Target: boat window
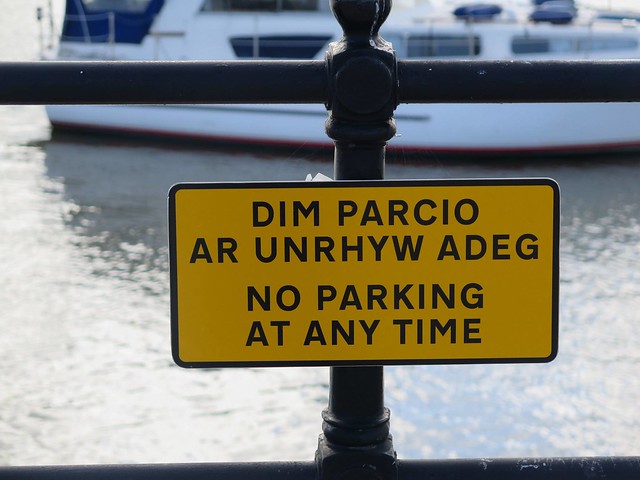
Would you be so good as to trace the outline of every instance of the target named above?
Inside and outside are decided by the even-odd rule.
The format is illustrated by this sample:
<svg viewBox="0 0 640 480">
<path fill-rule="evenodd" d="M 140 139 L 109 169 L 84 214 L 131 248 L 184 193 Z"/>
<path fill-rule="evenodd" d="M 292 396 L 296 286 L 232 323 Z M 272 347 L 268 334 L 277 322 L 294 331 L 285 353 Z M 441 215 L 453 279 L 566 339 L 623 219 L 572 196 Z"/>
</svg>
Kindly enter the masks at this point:
<svg viewBox="0 0 640 480">
<path fill-rule="evenodd" d="M 480 54 L 481 49 L 479 37 L 466 35 L 413 35 L 408 37 L 406 45 L 408 57 L 441 57 L 464 56 L 476 56 Z"/>
<path fill-rule="evenodd" d="M 203 11 L 249 11 L 253 12 L 258 11 L 314 11 L 318 9 L 318 0 L 205 0 L 201 9 Z"/>
<path fill-rule="evenodd" d="M 514 54 L 558 53 L 587 52 L 615 50 L 632 50 L 638 48 L 638 41 L 636 38 L 610 37 L 598 38 L 594 37 L 539 37 L 521 36 L 512 38 L 512 50 Z"/>
<path fill-rule="evenodd" d="M 619 21 L 617 22 L 629 21 L 640 22 L 640 14 L 631 11 L 627 12 L 618 12 L 612 11 L 610 12 L 603 12 L 597 15 L 597 19 L 600 20 Z"/>
<path fill-rule="evenodd" d="M 281 59 L 292 58 L 310 59 L 316 56 L 326 45 L 331 39 L 330 35 L 296 35 L 292 36 L 271 36 L 249 37 L 236 37 L 229 39 L 235 53 L 238 58 L 264 58 Z"/>
<path fill-rule="evenodd" d="M 83 0 L 86 12 L 105 11 L 130 12 L 144 12 L 149 4 L 151 3 L 151 0 Z"/>
<path fill-rule="evenodd" d="M 581 51 L 615 50 L 621 50 L 636 49 L 638 46 L 638 40 L 635 38 L 587 38 L 579 40 L 578 47 Z"/>
</svg>

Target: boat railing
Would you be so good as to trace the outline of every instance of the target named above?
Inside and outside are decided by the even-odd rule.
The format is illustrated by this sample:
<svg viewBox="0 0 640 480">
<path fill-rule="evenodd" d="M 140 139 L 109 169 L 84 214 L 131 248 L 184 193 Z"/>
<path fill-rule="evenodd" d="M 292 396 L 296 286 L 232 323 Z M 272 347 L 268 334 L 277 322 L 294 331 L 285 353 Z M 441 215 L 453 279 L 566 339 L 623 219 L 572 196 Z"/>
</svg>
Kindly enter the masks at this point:
<svg viewBox="0 0 640 480">
<path fill-rule="evenodd" d="M 39 58 L 45 58 L 45 52 L 53 52 L 60 35 L 56 28 L 53 11 L 52 0 L 48 0 L 46 13 L 43 7 L 38 7 L 36 10 L 36 17 L 38 25 L 39 49 Z M 45 29 L 47 30 L 45 34 Z"/>
<path fill-rule="evenodd" d="M 83 31 L 83 39 L 85 43 L 113 43 L 115 40 L 115 12 L 101 12 L 103 13 L 98 13 L 74 15 L 66 14 L 63 21 L 72 23 L 76 22 L 80 24 Z M 92 34 L 89 24 L 94 22 L 107 23 L 107 32 L 104 34 Z M 69 40 L 70 37 L 64 37 L 63 35 L 62 40 Z"/>
<path fill-rule="evenodd" d="M 79 15 L 65 14 L 62 21 L 62 25 L 69 23 L 74 23 L 79 24 L 82 32 L 81 42 L 91 46 L 95 44 L 105 45 L 108 53 L 103 57 L 106 59 L 115 59 L 116 36 L 115 38 L 116 27 L 115 12 L 102 12 L 88 14 L 84 13 Z M 37 9 L 37 18 L 39 26 L 40 46 L 40 58 L 46 58 L 45 52 L 54 50 L 56 44 L 55 38 L 60 42 L 71 41 L 69 40 L 78 41 L 78 37 L 72 37 L 64 35 L 64 28 L 61 33 L 57 33 L 51 6 L 49 6 L 47 17 L 48 17 L 48 35 L 45 32 L 45 15 L 41 7 Z M 90 27 L 90 23 L 103 23 L 107 25 L 103 32 L 99 34 L 93 33 Z M 135 22 L 140 23 L 140 20 L 130 19 L 123 19 L 122 22 Z M 48 43 L 45 45 L 44 37 L 48 37 Z"/>
<path fill-rule="evenodd" d="M 83 35 L 82 40 L 85 44 L 90 45 L 100 44 L 105 46 L 105 59 L 116 59 L 116 39 L 115 34 L 116 30 L 115 17 L 115 12 L 105 12 L 103 13 L 98 13 L 74 15 L 65 15 L 64 20 L 64 24 L 78 23 L 81 27 Z M 90 23 L 106 23 L 105 33 L 95 34 L 90 27 Z M 61 33 L 60 38 L 61 42 L 72 40 L 77 41 L 77 37 L 68 37 Z M 135 19 L 130 21 L 136 22 Z"/>
</svg>

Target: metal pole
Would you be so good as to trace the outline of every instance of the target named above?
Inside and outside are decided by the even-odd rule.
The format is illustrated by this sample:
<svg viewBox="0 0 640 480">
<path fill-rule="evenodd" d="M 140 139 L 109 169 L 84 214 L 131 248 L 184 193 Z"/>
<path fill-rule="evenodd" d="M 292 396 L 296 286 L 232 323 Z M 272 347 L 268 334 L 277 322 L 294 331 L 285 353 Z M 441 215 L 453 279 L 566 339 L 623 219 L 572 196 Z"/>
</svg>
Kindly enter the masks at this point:
<svg viewBox="0 0 640 480">
<path fill-rule="evenodd" d="M 375 180 L 384 178 L 385 149 L 386 143 L 397 132 L 392 113 L 396 108 L 397 62 L 392 46 L 378 35 L 378 31 L 390 12 L 392 2 L 383 0 L 332 0 L 331 7 L 344 32 L 343 38 L 338 42 L 331 44 L 327 53 L 327 70 L 329 74 L 329 99 L 327 105 L 330 115 L 326 124 L 327 135 L 335 141 L 335 180 Z"/>
<path fill-rule="evenodd" d="M 391 46 L 378 35 L 378 30 L 389 14 L 392 2 L 381 0 L 332 0 L 331 7 L 344 32 L 343 38 L 330 46 L 326 59 L 329 76 L 329 117 L 326 124 L 327 134 L 335 141 L 334 174 L 336 180 L 382 180 L 384 176 L 386 142 L 395 134 L 395 124 L 392 116 L 395 108 L 396 58 Z M 332 367 L 328 407 L 323 413 L 323 431 L 316 456 L 322 480 L 346 480 L 354 478 L 360 480 L 394 480 L 397 475 L 396 456 L 389 433 L 389 410 L 384 407 L 384 383 L 382 366 L 361 367 Z"/>
<path fill-rule="evenodd" d="M 370 366 L 366 367 L 332 367 L 330 374 L 329 406 L 323 413 L 323 431 L 326 438 L 331 444 L 353 446 L 367 446 L 384 442 L 389 434 L 389 410 L 384 407 L 384 397 L 383 366 Z"/>
</svg>

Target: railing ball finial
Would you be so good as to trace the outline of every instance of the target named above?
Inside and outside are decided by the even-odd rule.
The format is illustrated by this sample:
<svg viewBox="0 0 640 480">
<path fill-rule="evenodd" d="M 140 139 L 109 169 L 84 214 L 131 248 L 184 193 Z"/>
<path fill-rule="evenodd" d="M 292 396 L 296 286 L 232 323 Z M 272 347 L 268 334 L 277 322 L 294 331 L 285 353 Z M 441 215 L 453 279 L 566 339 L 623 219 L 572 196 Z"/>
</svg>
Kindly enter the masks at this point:
<svg viewBox="0 0 640 480">
<path fill-rule="evenodd" d="M 347 42 L 372 39 L 377 39 L 379 30 L 391 11 L 392 0 L 330 0 L 330 6 L 333 13 L 343 30 Z"/>
</svg>

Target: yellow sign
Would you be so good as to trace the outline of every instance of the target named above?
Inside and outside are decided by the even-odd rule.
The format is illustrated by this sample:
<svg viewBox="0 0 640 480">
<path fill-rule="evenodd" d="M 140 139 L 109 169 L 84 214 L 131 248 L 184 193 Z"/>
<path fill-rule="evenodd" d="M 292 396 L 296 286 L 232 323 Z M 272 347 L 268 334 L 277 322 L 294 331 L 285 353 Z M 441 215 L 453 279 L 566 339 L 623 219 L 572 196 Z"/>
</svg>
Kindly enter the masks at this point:
<svg viewBox="0 0 640 480">
<path fill-rule="evenodd" d="M 186 367 L 480 363 L 550 361 L 556 356 L 558 337 L 558 269 L 559 191 L 556 182 L 546 179 L 496 180 L 179 184 L 169 192 L 172 331 L 174 361 Z"/>
</svg>

